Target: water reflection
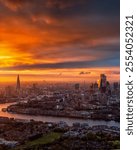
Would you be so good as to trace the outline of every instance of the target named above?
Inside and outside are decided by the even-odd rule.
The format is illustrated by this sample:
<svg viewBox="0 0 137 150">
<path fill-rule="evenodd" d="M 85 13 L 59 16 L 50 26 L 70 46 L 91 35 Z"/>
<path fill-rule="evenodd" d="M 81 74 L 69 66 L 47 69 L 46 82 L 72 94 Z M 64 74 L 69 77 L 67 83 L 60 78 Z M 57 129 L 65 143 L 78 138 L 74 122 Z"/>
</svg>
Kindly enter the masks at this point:
<svg viewBox="0 0 137 150">
<path fill-rule="evenodd" d="M 19 119 L 23 119 L 28 120 L 32 119 L 36 121 L 50 122 L 54 122 L 65 121 L 70 127 L 73 123 L 77 122 L 81 123 L 85 123 L 85 122 L 89 124 L 90 126 L 99 125 L 115 126 L 120 127 L 120 124 L 118 122 L 112 121 L 106 121 L 86 119 L 87 120 L 81 119 L 68 118 L 64 117 L 59 117 L 43 116 L 39 116 L 29 115 L 15 114 L 6 112 L 2 112 L 2 108 L 7 108 L 9 105 L 14 104 L 16 103 L 6 103 L 4 104 L 0 104 L 0 116 L 12 118 Z"/>
</svg>

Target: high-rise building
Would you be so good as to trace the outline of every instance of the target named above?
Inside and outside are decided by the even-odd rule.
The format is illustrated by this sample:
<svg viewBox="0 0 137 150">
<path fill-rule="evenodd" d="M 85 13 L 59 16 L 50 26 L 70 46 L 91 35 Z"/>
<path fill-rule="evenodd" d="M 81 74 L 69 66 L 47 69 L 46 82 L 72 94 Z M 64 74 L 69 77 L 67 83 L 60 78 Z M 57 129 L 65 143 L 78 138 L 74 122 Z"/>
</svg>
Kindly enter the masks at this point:
<svg viewBox="0 0 137 150">
<path fill-rule="evenodd" d="M 96 81 L 94 84 L 94 90 L 97 91 L 98 91 L 98 83 Z"/>
<path fill-rule="evenodd" d="M 119 88 L 119 83 L 118 82 L 114 82 L 113 85 L 114 90 L 120 89 Z"/>
<path fill-rule="evenodd" d="M 90 87 L 90 93 L 92 94 L 98 91 L 98 83 L 96 82 L 94 83 L 92 83 Z"/>
<path fill-rule="evenodd" d="M 104 93 L 106 92 L 107 78 L 105 74 L 101 74 L 100 77 L 100 90 L 103 94 Z"/>
<path fill-rule="evenodd" d="M 19 91 L 20 91 L 20 86 L 21 88 L 20 83 L 20 78 L 18 74 L 17 79 L 16 90 Z"/>
<path fill-rule="evenodd" d="M 79 83 L 76 83 L 75 86 L 75 90 L 79 90 L 80 88 L 80 87 Z"/>
</svg>

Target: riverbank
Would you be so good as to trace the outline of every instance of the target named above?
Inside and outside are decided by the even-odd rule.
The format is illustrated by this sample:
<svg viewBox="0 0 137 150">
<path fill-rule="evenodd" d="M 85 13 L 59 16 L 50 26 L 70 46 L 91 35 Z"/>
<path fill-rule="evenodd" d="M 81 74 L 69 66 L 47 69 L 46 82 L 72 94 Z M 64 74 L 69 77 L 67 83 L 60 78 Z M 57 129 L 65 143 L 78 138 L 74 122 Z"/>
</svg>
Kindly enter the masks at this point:
<svg viewBox="0 0 137 150">
<path fill-rule="evenodd" d="M 70 126 L 74 125 L 72 124 L 77 122 L 82 123 L 88 123 L 90 127 L 98 125 L 114 126 L 119 127 L 120 127 L 120 123 L 115 121 L 109 121 L 99 120 L 83 119 L 74 118 L 60 117 L 42 116 L 30 115 L 20 114 L 12 113 L 5 111 L 7 112 L 2 112 L 2 109 L 5 108 L 6 108 L 11 105 L 16 104 L 14 103 L 4 103 L 6 104 L 1 104 L 0 107 L 0 116 L 11 118 L 26 120 L 28 120 L 28 121 L 32 119 L 36 121 L 51 122 L 55 123 L 58 122 L 63 121 L 65 122 Z"/>
<path fill-rule="evenodd" d="M 104 112 L 104 110 L 98 109 L 90 111 L 92 110 L 68 110 L 64 109 L 66 110 L 46 109 L 41 108 L 41 106 L 33 107 L 32 105 L 31 107 L 25 103 L 21 103 L 19 104 L 11 105 L 7 107 L 7 111 L 11 113 L 21 114 L 30 115 L 41 116 L 39 115 L 43 116 L 64 117 L 71 118 L 84 119 L 101 120 L 110 121 L 114 121 L 119 122 L 120 120 L 119 121 L 119 116 L 112 114 L 106 112 L 108 111 Z"/>
</svg>

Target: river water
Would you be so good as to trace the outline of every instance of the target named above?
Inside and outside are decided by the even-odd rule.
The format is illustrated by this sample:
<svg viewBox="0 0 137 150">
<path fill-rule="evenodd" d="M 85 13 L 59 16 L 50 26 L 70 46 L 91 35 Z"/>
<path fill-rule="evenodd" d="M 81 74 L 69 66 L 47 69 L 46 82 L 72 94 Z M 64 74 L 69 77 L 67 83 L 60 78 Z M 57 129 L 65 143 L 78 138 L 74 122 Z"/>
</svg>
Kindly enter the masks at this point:
<svg viewBox="0 0 137 150">
<path fill-rule="evenodd" d="M 0 104 L 0 116 L 5 117 L 13 118 L 17 119 L 21 119 L 28 120 L 32 119 L 36 121 L 51 122 L 58 122 L 62 121 L 66 122 L 70 127 L 73 123 L 79 122 L 80 123 L 88 123 L 91 127 L 95 125 L 102 125 L 113 126 L 120 127 L 120 123 L 113 121 L 107 121 L 99 120 L 83 119 L 68 118 L 66 117 L 59 117 L 43 116 L 36 116 L 32 115 L 16 114 L 7 112 L 3 112 L 2 109 L 2 108 L 6 108 L 10 105 L 15 103 L 6 103 L 4 104 Z"/>
</svg>

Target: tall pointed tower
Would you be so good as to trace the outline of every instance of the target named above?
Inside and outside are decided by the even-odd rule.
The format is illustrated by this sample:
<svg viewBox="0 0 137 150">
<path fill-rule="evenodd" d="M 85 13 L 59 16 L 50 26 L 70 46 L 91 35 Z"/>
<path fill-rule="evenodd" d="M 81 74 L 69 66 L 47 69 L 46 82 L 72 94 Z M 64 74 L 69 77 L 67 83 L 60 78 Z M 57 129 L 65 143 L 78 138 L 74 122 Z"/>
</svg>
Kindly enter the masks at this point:
<svg viewBox="0 0 137 150">
<path fill-rule="evenodd" d="M 18 74 L 17 79 L 16 90 L 19 91 L 20 91 L 20 78 Z"/>
</svg>

